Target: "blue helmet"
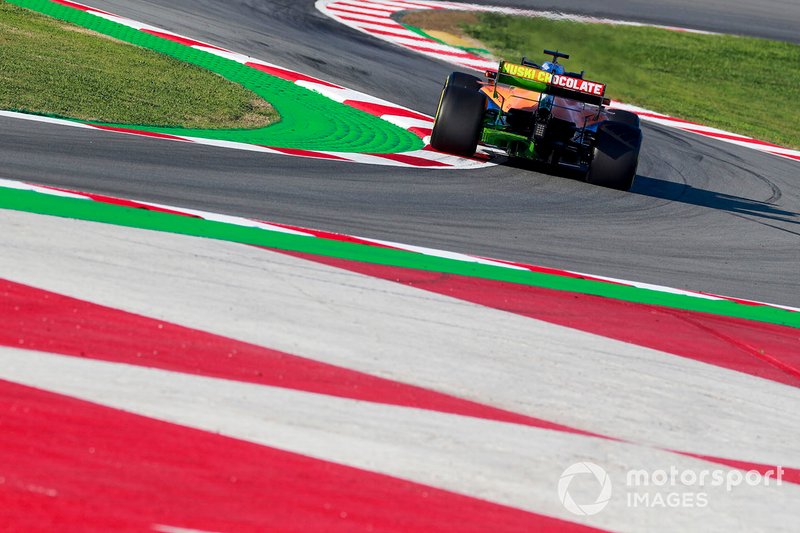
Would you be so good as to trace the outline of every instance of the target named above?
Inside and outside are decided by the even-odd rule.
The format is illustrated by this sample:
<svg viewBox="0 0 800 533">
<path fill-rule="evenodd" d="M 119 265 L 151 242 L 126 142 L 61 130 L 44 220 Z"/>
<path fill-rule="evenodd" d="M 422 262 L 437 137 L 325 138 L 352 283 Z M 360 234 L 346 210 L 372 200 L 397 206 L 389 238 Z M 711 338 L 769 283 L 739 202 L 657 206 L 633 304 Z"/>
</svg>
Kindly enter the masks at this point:
<svg viewBox="0 0 800 533">
<path fill-rule="evenodd" d="M 564 74 L 565 70 L 563 66 L 557 63 L 548 61 L 542 64 L 542 70 L 549 72 L 553 74 L 558 75 Z"/>
</svg>

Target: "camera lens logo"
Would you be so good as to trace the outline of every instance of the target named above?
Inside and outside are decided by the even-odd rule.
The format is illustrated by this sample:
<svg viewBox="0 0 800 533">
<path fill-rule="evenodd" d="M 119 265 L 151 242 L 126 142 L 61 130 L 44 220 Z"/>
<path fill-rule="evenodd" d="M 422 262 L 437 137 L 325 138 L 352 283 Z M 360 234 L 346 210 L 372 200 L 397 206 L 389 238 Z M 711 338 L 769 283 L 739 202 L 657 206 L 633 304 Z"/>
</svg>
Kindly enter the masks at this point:
<svg viewBox="0 0 800 533">
<path fill-rule="evenodd" d="M 580 462 L 569 466 L 562 474 L 558 483 L 558 496 L 563 506 L 569 511 L 574 514 L 584 516 L 588 516 L 596 514 L 603 510 L 611 498 L 612 488 L 611 480 L 603 468 L 591 462 Z M 592 474 L 600 486 L 599 493 L 594 503 L 582 504 L 576 503 L 569 493 L 569 487 L 574 477 L 581 474 Z"/>
</svg>

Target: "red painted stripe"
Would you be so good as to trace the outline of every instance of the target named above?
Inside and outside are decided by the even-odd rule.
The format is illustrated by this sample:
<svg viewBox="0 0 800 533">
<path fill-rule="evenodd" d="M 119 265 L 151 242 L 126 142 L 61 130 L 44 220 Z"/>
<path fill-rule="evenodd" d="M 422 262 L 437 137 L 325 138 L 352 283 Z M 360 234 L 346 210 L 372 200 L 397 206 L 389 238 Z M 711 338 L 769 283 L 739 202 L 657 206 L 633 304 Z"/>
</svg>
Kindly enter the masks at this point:
<svg viewBox="0 0 800 533">
<path fill-rule="evenodd" d="M 77 194 L 98 202 L 146 210 L 177 215 L 194 218 L 203 218 L 196 215 L 163 207 L 154 206 L 132 200 L 124 199 L 92 193 L 82 192 L 52 186 L 42 185 L 39 187 L 70 193 Z"/>
<path fill-rule="evenodd" d="M 92 13 L 99 13 L 116 16 L 108 12 L 104 11 L 88 6 L 69 1 L 70 0 L 51 0 L 51 2 L 62 5 L 79 10 Z"/>
<path fill-rule="evenodd" d="M 413 2 L 399 1 L 395 3 L 406 6 L 417 8 L 431 9 L 433 10 L 446 9 L 445 7 L 434 5 L 417 3 Z M 405 9 L 404 7 L 400 7 L 394 6 L 383 2 L 370 0 L 363 3 L 367 4 L 384 5 L 397 11 L 401 11 Z"/>
<path fill-rule="evenodd" d="M 264 147 L 286 154 L 296 156 L 309 157 L 334 160 L 349 161 L 346 158 L 333 154 L 322 152 L 308 150 L 288 148 L 283 148 L 264 146 Z"/>
<path fill-rule="evenodd" d="M 710 137 L 728 140 L 739 141 L 751 144 L 776 148 L 782 148 L 780 146 L 770 143 L 738 135 L 704 131 L 690 128 L 684 130 L 694 133 Z"/>
<path fill-rule="evenodd" d="M 693 454 L 682 452 L 677 452 L 683 455 L 722 464 L 737 469 L 747 471 L 754 470 L 765 476 L 771 470 L 774 474 L 770 476 L 774 481 L 779 466 L 782 468 L 782 481 L 796 484 L 800 484 L 800 469 L 784 467 L 780 465 L 767 465 L 736 460 L 715 457 L 697 454 Z M 774 485 L 773 481 L 770 483 Z"/>
<path fill-rule="evenodd" d="M 717 295 L 717 294 L 700 291 L 696 291 L 697 294 L 712 296 L 712 297 L 720 299 L 735 302 L 744 305 L 754 306 L 761 307 L 770 307 L 770 304 L 768 304 L 751 300 L 736 298 L 727 296 Z"/>
<path fill-rule="evenodd" d="M 293 82 L 302 81 L 306 81 L 338 89 L 344 89 L 341 86 L 294 71 L 277 67 L 264 65 L 259 63 L 247 62 L 246 65 L 274 76 Z"/>
<path fill-rule="evenodd" d="M 192 142 L 191 140 L 180 137 L 167 134 L 145 131 L 126 128 L 90 124 L 91 127 L 98 129 L 107 131 L 118 132 L 162 139 L 186 142 Z"/>
<path fill-rule="evenodd" d="M 395 161 L 417 167 L 449 167 L 449 164 L 440 161 L 432 160 L 400 153 L 394 154 L 368 154 L 375 156 Z"/>
<path fill-rule="evenodd" d="M 653 349 L 797 387 L 800 382 L 800 329 L 748 320 L 629 302 L 602 297 L 489 280 L 355 262 L 326 257 L 300 255 L 307 259 L 506 311 Z"/>
<path fill-rule="evenodd" d="M 288 252 L 282 252 L 293 256 L 403 284 L 517 314 L 686 357 L 794 386 L 800 386 L 800 377 L 797 372 L 800 355 L 796 348 L 800 342 L 800 330 L 792 328 L 732 318 L 631 303 L 600 297 L 446 274 L 355 262 L 335 258 Z M 776 466 L 671 450 L 666 450 L 743 470 L 757 470 L 764 473 Z M 784 482 L 800 483 L 800 469 L 785 466 Z M 785 367 L 773 366 L 761 358 L 765 353 Z"/>
<path fill-rule="evenodd" d="M 772 154 L 781 156 L 789 158 L 800 161 L 800 155 L 796 154 L 789 154 L 775 151 L 767 150 L 767 152 Z"/>
<path fill-rule="evenodd" d="M 367 531 L 444 533 L 456 530 L 471 533 L 492 531 L 521 533 L 544 530 L 585 531 L 586 527 L 412 482 L 148 418 L 0 380 L 0 419 L 2 423 L 0 506 L 4 531 L 96 531 L 133 532 L 152 531 L 154 524 L 207 531 L 234 531 L 244 533 L 271 531 L 306 531 L 345 532 Z"/>
<path fill-rule="evenodd" d="M 396 30 L 401 30 L 405 28 L 399 24 L 394 22 L 387 18 L 387 23 L 376 22 L 367 20 L 360 18 L 349 16 L 340 15 L 336 15 L 336 18 L 343 20 L 345 20 L 367 24 L 375 25 L 379 26 L 392 28 Z"/>
<path fill-rule="evenodd" d="M 588 435 L 583 431 L 430 390 L 219 336 L 99 305 L 5 280 L 0 279 L 0 305 L 9 312 L 0 313 L 0 345 L 74 356 L 84 357 L 311 392 L 378 403 L 411 407 Z"/>
<path fill-rule="evenodd" d="M 380 104 L 376 103 L 356 100 L 345 100 L 343 104 L 350 106 L 378 117 L 385 115 L 408 117 L 425 121 L 430 122 L 430 118 L 420 113 L 414 111 L 391 105 Z"/>
<path fill-rule="evenodd" d="M 466 52 L 444 51 L 415 45 L 404 45 L 409 48 L 421 52 L 460 58 L 478 60 L 483 60 L 483 58 L 474 55 Z"/>
<path fill-rule="evenodd" d="M 479 258 L 495 262 L 523 268 L 534 272 L 560 276 L 575 279 L 584 279 L 618 285 L 629 286 L 631 285 L 588 275 L 575 273 L 559 269 L 533 265 L 529 264 L 511 261 L 501 260 L 479 256 Z"/>
<path fill-rule="evenodd" d="M 185 37 L 178 36 L 170 33 L 147 29 L 141 29 L 142 32 L 181 44 L 188 46 L 199 46 L 213 49 L 225 52 L 230 52 L 227 50 L 222 48 Z"/>
<path fill-rule="evenodd" d="M 412 127 L 407 130 L 414 134 L 423 139 L 428 136 L 432 134 L 432 128 Z"/>
<path fill-rule="evenodd" d="M 485 153 L 481 152 L 477 152 L 470 157 L 458 156 L 464 159 L 474 160 L 476 161 L 485 162 L 490 160 L 491 156 Z M 441 152 L 435 149 L 429 144 L 427 144 L 421 149 L 424 151 L 428 151 L 438 153 L 446 154 L 446 152 Z"/>
<path fill-rule="evenodd" d="M 331 5 L 326 8 L 330 11 L 359 15 L 360 16 L 380 18 L 378 19 L 388 18 L 384 15 L 378 14 L 365 13 L 364 11 L 356 11 L 356 10 L 339 7 L 335 5 Z"/>
<path fill-rule="evenodd" d="M 413 35 L 408 35 L 395 32 L 380 30 L 369 28 L 361 28 L 370 33 L 412 40 L 426 42 L 430 42 L 430 39 Z"/>
<path fill-rule="evenodd" d="M 640 116 L 648 117 L 682 123 L 695 126 L 698 126 L 699 124 L 690 121 L 669 116 L 660 114 L 641 111 L 636 111 L 635 113 Z"/>
<path fill-rule="evenodd" d="M 329 9 L 333 6 L 341 6 L 357 8 L 365 9 L 382 12 L 387 15 L 393 14 L 396 10 L 394 9 L 373 7 L 363 3 L 336 2 L 327 7 Z"/>
<path fill-rule="evenodd" d="M 306 228 L 286 224 L 271 222 L 264 222 L 267 224 L 305 233 L 313 235 L 314 237 L 341 242 L 347 242 L 365 245 L 373 247 L 392 249 L 400 250 L 401 248 L 383 244 L 353 236 L 342 234 Z"/>
</svg>

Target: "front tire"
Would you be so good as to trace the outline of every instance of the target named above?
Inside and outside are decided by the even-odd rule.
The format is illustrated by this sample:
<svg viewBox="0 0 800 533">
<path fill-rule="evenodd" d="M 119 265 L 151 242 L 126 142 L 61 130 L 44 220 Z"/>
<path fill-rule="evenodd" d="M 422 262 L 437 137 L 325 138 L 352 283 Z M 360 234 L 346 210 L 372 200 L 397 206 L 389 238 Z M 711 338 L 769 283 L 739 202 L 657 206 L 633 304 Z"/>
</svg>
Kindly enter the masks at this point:
<svg viewBox="0 0 800 533">
<path fill-rule="evenodd" d="M 642 138 L 641 130 L 623 122 L 609 121 L 601 124 L 598 129 L 593 158 L 585 181 L 590 183 L 614 189 L 626 191 L 630 189 L 635 178 Z"/>
<path fill-rule="evenodd" d="M 440 151 L 462 156 L 472 156 L 475 152 L 481 135 L 486 104 L 485 97 L 481 92 L 467 88 L 453 85 L 449 79 L 442 92 L 431 136 L 430 143 L 433 148 Z"/>
</svg>

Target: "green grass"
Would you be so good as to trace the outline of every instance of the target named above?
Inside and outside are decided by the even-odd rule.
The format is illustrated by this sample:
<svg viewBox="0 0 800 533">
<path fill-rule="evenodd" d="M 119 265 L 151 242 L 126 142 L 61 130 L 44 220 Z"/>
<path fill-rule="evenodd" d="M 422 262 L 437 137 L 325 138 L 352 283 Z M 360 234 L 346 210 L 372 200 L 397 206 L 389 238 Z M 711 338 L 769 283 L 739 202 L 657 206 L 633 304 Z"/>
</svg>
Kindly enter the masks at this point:
<svg viewBox="0 0 800 533">
<path fill-rule="evenodd" d="M 586 78 L 607 83 L 607 96 L 627 103 L 794 148 L 800 148 L 800 46 L 790 43 L 743 37 L 683 33 L 655 28 L 616 26 L 480 13 L 477 23 L 463 26 L 467 34 L 481 41 L 497 57 L 517 61 L 523 56 L 544 60 L 543 48 L 556 49 L 569 53 L 572 59 L 563 62 L 569 71 L 586 70 Z"/>
<path fill-rule="evenodd" d="M 278 113 L 263 99 L 243 87 L 207 70 L 143 48 L 118 41 L 74 25 L 37 14 L 0 0 L 0 109 L 5 109 L 109 123 L 197 128 L 260 128 L 278 120 Z"/>
</svg>

